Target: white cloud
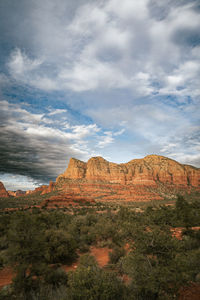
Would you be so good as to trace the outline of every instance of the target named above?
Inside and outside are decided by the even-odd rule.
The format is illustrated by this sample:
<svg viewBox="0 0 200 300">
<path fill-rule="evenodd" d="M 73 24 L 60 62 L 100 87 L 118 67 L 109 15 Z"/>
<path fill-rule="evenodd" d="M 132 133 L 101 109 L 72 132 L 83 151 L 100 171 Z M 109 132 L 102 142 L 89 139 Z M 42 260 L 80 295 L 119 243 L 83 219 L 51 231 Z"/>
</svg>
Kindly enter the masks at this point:
<svg viewBox="0 0 200 300">
<path fill-rule="evenodd" d="M 173 149 L 178 145 L 174 143 L 168 143 L 160 150 L 161 154 L 163 151 L 163 153 L 167 153 L 168 152 L 169 154 L 169 151 L 173 151 Z"/>
<path fill-rule="evenodd" d="M 21 75 L 23 76 L 27 73 L 32 71 L 38 68 L 42 63 L 42 61 L 37 59 L 30 60 L 32 59 L 28 58 L 26 54 L 22 52 L 19 48 L 16 48 L 11 54 L 10 61 L 9 59 L 8 66 L 9 70 L 12 76 L 16 78 L 16 77 Z"/>
<path fill-rule="evenodd" d="M 122 135 L 125 131 L 125 128 L 122 129 L 118 131 L 113 134 L 114 136 L 118 136 Z"/>
<path fill-rule="evenodd" d="M 125 0 L 122 2 L 119 0 L 111 0 L 106 3 L 106 11 L 108 11 L 110 13 L 114 13 L 119 17 L 126 20 L 141 19 L 143 19 L 147 17 L 148 16 L 148 12 L 147 7 L 148 1 L 146 0 L 135 1 L 129 0 Z"/>
<path fill-rule="evenodd" d="M 122 4 L 120 0 L 92 1 L 77 2 L 74 15 L 65 17 L 69 3 L 60 0 L 57 8 L 51 0 L 44 4 L 38 2 L 31 18 L 31 24 L 35 33 L 34 42 L 35 55 L 31 59 L 25 50 L 15 49 L 11 54 L 8 64 L 11 76 L 20 81 L 44 91 L 69 90 L 76 92 L 119 89 L 124 88 L 131 90 L 134 97 L 149 96 L 158 93 L 164 95 L 171 94 L 185 97 L 191 93 L 195 97 L 200 93 L 197 83 L 196 75 L 199 75 L 199 59 L 198 52 L 194 47 L 182 45 L 176 37 L 184 36 L 184 32 L 198 30 L 200 23 L 199 12 L 194 10 L 194 3 L 178 5 L 170 1 L 163 3 L 154 1 L 153 6 L 148 0 L 124 0 Z M 153 9 L 162 12 L 166 12 L 161 19 L 152 17 L 151 13 Z M 194 63 L 195 67 L 189 65 Z"/>
<path fill-rule="evenodd" d="M 6 189 L 6 190 L 10 190 L 14 191 L 19 190 L 27 190 L 27 188 L 28 186 L 28 189 L 33 190 L 38 186 L 37 182 L 36 182 L 32 179 L 29 177 L 20 175 L 10 174 L 2 174 L 4 175 L 0 175 L 1 181 L 3 182 Z"/>
<path fill-rule="evenodd" d="M 20 83 L 25 84 L 27 84 L 36 88 L 47 91 L 52 91 L 58 89 L 57 82 L 49 77 L 49 74 L 45 74 L 44 72 L 40 72 L 43 64 L 43 60 L 41 59 L 33 59 L 29 58 L 25 52 L 23 52 L 18 48 L 16 48 L 11 54 L 10 56 L 7 64 L 9 72 L 11 77 Z"/>
<path fill-rule="evenodd" d="M 114 142 L 114 140 L 112 132 L 105 132 L 105 135 L 101 137 L 100 141 L 98 142 L 98 146 L 99 148 L 103 148 L 108 145 Z"/>
<path fill-rule="evenodd" d="M 65 109 L 51 109 L 49 113 L 47 114 L 50 116 L 60 114 L 67 113 L 67 110 Z"/>
<path fill-rule="evenodd" d="M 196 154 L 190 153 L 191 154 L 186 154 L 182 152 L 179 152 L 175 153 L 171 153 L 170 156 L 172 158 L 180 162 L 180 163 L 192 165 L 200 168 L 200 154 Z"/>
</svg>

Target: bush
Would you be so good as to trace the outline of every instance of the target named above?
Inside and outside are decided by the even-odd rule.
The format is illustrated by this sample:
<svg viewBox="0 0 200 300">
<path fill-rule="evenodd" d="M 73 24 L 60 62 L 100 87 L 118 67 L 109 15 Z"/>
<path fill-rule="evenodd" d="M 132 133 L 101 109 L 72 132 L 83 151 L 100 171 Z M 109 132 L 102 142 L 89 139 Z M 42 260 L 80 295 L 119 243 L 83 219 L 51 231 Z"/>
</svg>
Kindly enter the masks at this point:
<svg viewBox="0 0 200 300">
<path fill-rule="evenodd" d="M 111 264 L 117 264 L 117 263 L 121 257 L 125 255 L 125 250 L 124 248 L 115 246 L 116 247 L 114 247 L 112 252 L 109 252 L 109 260 Z"/>
<path fill-rule="evenodd" d="M 69 273 L 68 280 L 68 298 L 66 299 L 73 300 L 119 300 L 123 299 L 124 289 L 122 283 L 116 278 L 115 274 L 106 272 L 97 267 L 98 266 L 90 261 L 88 266 L 81 265 L 76 271 Z M 89 263 L 83 263 L 86 265 Z"/>
</svg>

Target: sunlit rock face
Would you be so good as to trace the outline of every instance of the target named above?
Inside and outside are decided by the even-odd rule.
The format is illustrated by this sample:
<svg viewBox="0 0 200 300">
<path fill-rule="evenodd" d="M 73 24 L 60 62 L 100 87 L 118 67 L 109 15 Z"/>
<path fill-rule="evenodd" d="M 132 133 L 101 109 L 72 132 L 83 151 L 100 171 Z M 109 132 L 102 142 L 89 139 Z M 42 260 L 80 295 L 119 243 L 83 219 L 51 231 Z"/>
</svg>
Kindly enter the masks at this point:
<svg viewBox="0 0 200 300">
<path fill-rule="evenodd" d="M 53 192 L 55 188 L 55 183 L 51 181 L 50 180 L 49 186 L 44 187 L 41 193 L 42 195 Z"/>
<path fill-rule="evenodd" d="M 176 199 L 176 196 L 179 192 L 183 194 L 186 193 L 190 194 L 193 190 L 200 192 L 200 169 L 191 166 L 183 165 L 175 161 L 162 156 L 154 155 L 149 155 L 142 159 L 134 159 L 127 163 L 121 164 L 111 163 L 101 157 L 93 157 L 86 162 L 71 158 L 68 166 L 65 172 L 56 178 L 56 183 L 50 182 L 49 187 L 43 186 L 41 192 L 43 194 L 58 191 L 57 195 L 52 196 L 43 203 L 49 207 L 76 205 L 82 202 L 91 202 L 95 201 L 106 202 L 113 201 L 111 202 L 124 201 L 145 202 L 155 200 L 172 199 Z"/>
<path fill-rule="evenodd" d="M 64 173 L 59 176 L 57 180 L 61 178 L 76 179 L 84 179 L 90 182 L 97 182 L 118 183 L 127 185 L 131 184 L 133 185 L 156 186 L 158 182 L 179 186 L 191 186 L 198 187 L 200 184 L 200 170 L 191 166 L 183 165 L 175 161 L 162 156 L 154 155 L 149 155 L 142 159 L 136 159 L 124 164 L 118 164 L 109 162 L 101 157 L 93 157 L 86 163 L 71 157 L 68 167 Z"/>
<path fill-rule="evenodd" d="M 26 195 L 26 192 L 21 190 L 13 191 L 8 190 L 9 197 L 10 196 L 17 197 Z"/>
<path fill-rule="evenodd" d="M 9 195 L 4 186 L 2 182 L 0 182 L 0 197 L 9 197 Z"/>
</svg>

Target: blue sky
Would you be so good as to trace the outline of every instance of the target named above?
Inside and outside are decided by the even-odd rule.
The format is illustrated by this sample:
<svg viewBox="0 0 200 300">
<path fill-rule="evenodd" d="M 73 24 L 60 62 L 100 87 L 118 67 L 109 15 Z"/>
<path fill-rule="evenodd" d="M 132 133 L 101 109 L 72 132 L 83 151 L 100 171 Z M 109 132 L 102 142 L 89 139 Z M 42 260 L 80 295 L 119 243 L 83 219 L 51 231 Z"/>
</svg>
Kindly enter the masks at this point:
<svg viewBox="0 0 200 300">
<path fill-rule="evenodd" d="M 66 169 L 70 156 L 86 161 L 89 157 L 98 155 L 117 163 L 124 162 L 150 154 L 163 155 L 184 163 L 200 167 L 199 107 L 200 97 L 200 8 L 199 1 L 173 0 L 126 0 L 122 1 L 116 0 L 97 1 L 83 0 L 72 1 L 68 0 L 8 0 L 0 2 L 0 86 L 1 122 L 0 153 L 1 157 L 0 178 L 8 189 L 28 189 L 54 179 Z"/>
</svg>

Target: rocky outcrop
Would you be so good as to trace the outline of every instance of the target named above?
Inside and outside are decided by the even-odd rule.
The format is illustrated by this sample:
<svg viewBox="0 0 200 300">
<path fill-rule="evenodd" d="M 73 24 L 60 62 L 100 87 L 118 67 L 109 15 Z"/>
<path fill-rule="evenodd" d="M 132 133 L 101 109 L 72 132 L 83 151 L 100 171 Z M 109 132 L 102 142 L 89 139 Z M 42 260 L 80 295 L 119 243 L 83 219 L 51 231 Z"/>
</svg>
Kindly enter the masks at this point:
<svg viewBox="0 0 200 300">
<path fill-rule="evenodd" d="M 55 183 L 51 181 L 50 180 L 49 186 L 45 186 L 42 191 L 41 194 L 42 195 L 53 192 L 55 189 Z"/>
<path fill-rule="evenodd" d="M 33 193 L 35 191 L 33 190 L 27 190 L 26 193 L 26 195 L 29 195 Z"/>
<path fill-rule="evenodd" d="M 127 163 L 119 164 L 109 162 L 101 157 L 93 157 L 86 163 L 71 157 L 67 170 L 57 178 L 57 183 L 62 178 L 85 180 L 89 182 L 98 182 L 117 183 L 125 185 L 155 186 L 159 183 L 168 184 L 176 186 L 182 186 L 189 187 L 187 186 L 200 187 L 200 169 L 190 166 L 181 164 L 171 159 L 162 156 L 154 155 L 149 155 L 142 159 L 136 159 Z"/>
<path fill-rule="evenodd" d="M 2 182 L 0 182 L 0 197 L 9 197 L 9 195 L 4 186 Z"/>
<path fill-rule="evenodd" d="M 36 188 L 35 189 L 32 193 L 37 193 L 38 192 L 42 193 L 43 191 L 44 190 L 48 188 L 48 185 L 42 185 Z"/>
<path fill-rule="evenodd" d="M 30 190 L 26 191 L 26 195 L 28 195 L 38 193 L 42 195 L 49 193 L 50 193 L 55 190 L 56 184 L 55 182 L 51 181 L 50 181 L 49 185 L 42 185 L 38 187 L 33 190 Z"/>
<path fill-rule="evenodd" d="M 12 191 L 8 190 L 8 194 L 11 196 L 18 197 L 26 195 L 26 191 L 19 190 L 15 191 Z"/>
<path fill-rule="evenodd" d="M 9 196 L 11 196 L 15 197 L 16 196 L 15 191 L 8 190 L 7 193 L 8 191 Z"/>
</svg>

